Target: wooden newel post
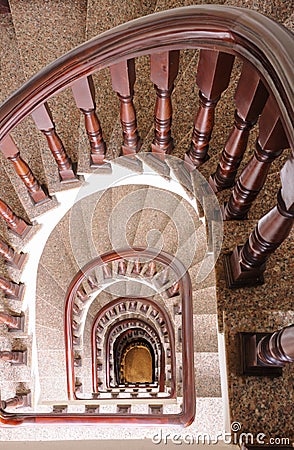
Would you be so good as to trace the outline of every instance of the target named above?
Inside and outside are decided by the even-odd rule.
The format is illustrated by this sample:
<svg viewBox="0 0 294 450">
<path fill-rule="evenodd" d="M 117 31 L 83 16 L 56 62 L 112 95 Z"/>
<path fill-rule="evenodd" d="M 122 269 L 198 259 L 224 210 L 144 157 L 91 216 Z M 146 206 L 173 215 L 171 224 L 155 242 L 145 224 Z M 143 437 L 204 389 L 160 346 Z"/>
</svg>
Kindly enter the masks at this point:
<svg viewBox="0 0 294 450">
<path fill-rule="evenodd" d="M 252 286 L 263 283 L 263 273 L 265 269 L 265 263 L 267 259 L 281 244 L 286 239 L 290 232 L 294 221 L 294 189 L 292 186 L 292 193 L 288 193 L 287 206 L 279 190 L 277 206 L 271 210 L 260 220 L 243 247 L 236 247 L 231 255 L 224 255 L 226 277 L 228 286 L 232 288 L 247 286 Z M 293 181 L 294 171 L 293 157 L 288 161 L 284 167 L 291 166 L 291 176 Z M 282 185 L 283 187 L 283 177 L 287 170 L 281 172 Z"/>
<path fill-rule="evenodd" d="M 9 362 L 13 365 L 17 365 L 26 364 L 27 362 L 27 351 L 0 351 L 0 358 L 2 361 Z"/>
<path fill-rule="evenodd" d="M 18 284 L 8 280 L 1 276 L 0 277 L 0 289 L 5 293 L 5 297 L 11 299 L 18 300 L 22 300 L 24 293 L 24 284 Z"/>
<path fill-rule="evenodd" d="M 256 143 L 256 149 L 253 156 L 242 172 L 236 184 L 229 200 L 224 209 L 224 220 L 230 220 L 234 219 L 238 220 L 246 218 L 249 210 L 253 202 L 262 188 L 265 182 L 272 162 L 282 153 L 283 149 L 288 147 L 288 141 L 281 122 L 278 108 L 274 99 L 270 96 L 261 115 L 259 125 L 259 136 Z"/>
<path fill-rule="evenodd" d="M 294 363 L 294 325 L 290 326 L 282 329 L 270 335 L 263 337 L 259 342 L 257 348 L 257 355 L 260 361 L 267 365 L 279 365 L 283 366 L 287 363 Z"/>
<path fill-rule="evenodd" d="M 248 143 L 249 132 L 256 122 L 264 107 L 268 97 L 268 93 L 261 80 L 256 70 L 246 61 L 243 65 L 242 71 L 236 91 L 235 96 L 235 103 L 236 105 L 234 126 L 229 136 L 222 153 L 220 159 L 216 172 L 210 177 L 209 182 L 214 191 L 217 192 L 230 187 L 234 184 L 236 173 L 241 162 Z"/>
<path fill-rule="evenodd" d="M 12 247 L 11 247 L 6 243 L 0 239 L 0 255 L 6 262 L 6 264 L 14 268 L 21 270 L 26 260 L 27 256 L 27 255 L 21 252 L 22 253 L 16 253 Z"/>
<path fill-rule="evenodd" d="M 102 133 L 101 125 L 96 113 L 95 97 L 93 83 L 91 77 L 84 77 L 75 82 L 72 86 L 72 90 L 75 102 L 78 108 L 80 109 L 84 116 L 86 132 L 89 140 L 91 150 L 90 157 L 90 161 L 91 167 L 99 167 L 105 163 L 106 145 Z"/>
<path fill-rule="evenodd" d="M 170 154 L 174 148 L 173 140 L 171 136 L 172 110 L 171 94 L 174 86 L 174 82 L 178 73 L 179 63 L 179 50 L 166 52 L 151 54 L 151 80 L 154 84 L 156 91 L 156 100 L 154 120 L 155 120 L 155 127 L 153 143 L 151 144 L 152 152 L 159 153 L 165 153 Z"/>
<path fill-rule="evenodd" d="M 0 201 L 0 215 L 5 221 L 10 229 L 17 235 L 22 238 L 28 233 L 31 228 L 31 226 L 29 225 L 22 219 L 15 214 L 13 212 L 7 204 L 1 200 Z"/>
<path fill-rule="evenodd" d="M 73 169 L 72 163 L 65 150 L 63 144 L 55 130 L 55 126 L 53 122 L 49 108 L 47 104 L 43 104 L 33 111 L 32 116 L 35 123 L 39 130 L 43 133 L 46 138 L 49 148 L 57 164 L 58 168 L 59 175 L 61 182 L 74 182 L 78 180 Z"/>
<path fill-rule="evenodd" d="M 0 323 L 7 325 L 8 329 L 8 331 L 23 331 L 24 327 L 24 315 L 19 316 L 15 316 L 2 312 L 0 312 Z"/>
<path fill-rule="evenodd" d="M 201 50 L 197 73 L 196 81 L 199 88 L 199 108 L 195 118 L 194 123 L 191 146 L 189 150 L 186 154 L 186 159 L 188 163 L 193 164 L 197 167 L 204 163 L 208 158 L 208 152 L 209 144 L 214 124 L 215 109 L 222 93 L 229 86 L 230 77 L 234 61 L 234 56 L 232 55 L 212 50 Z"/>
<path fill-rule="evenodd" d="M 282 368 L 287 364 L 294 362 L 294 325 L 292 324 L 273 333 L 240 333 L 241 343 L 241 361 L 242 373 L 246 375 L 271 376 L 277 376 L 282 375 Z"/>
<path fill-rule="evenodd" d="M 7 159 L 11 161 L 14 167 L 17 174 L 20 178 L 25 186 L 34 204 L 41 204 L 51 199 L 50 198 L 37 181 L 28 164 L 21 158 L 20 153 L 16 145 L 9 134 L 0 144 L 0 148 L 3 153 Z"/>
<path fill-rule="evenodd" d="M 122 127 L 123 135 L 122 154 L 125 155 L 133 154 L 138 152 L 141 146 L 141 142 L 137 128 L 136 113 L 133 102 L 134 86 L 136 78 L 135 67 L 135 60 L 131 59 L 111 66 L 110 70 L 112 82 L 112 87 L 117 94 L 120 102 L 120 118 Z"/>
</svg>

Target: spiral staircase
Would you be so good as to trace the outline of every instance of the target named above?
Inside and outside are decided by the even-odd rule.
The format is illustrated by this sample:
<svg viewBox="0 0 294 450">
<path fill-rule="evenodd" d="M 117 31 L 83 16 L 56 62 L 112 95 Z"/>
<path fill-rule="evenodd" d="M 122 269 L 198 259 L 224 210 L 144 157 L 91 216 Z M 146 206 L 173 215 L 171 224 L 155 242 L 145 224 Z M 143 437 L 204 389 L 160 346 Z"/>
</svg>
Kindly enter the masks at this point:
<svg viewBox="0 0 294 450">
<path fill-rule="evenodd" d="M 239 422 L 243 431 L 293 438 L 293 365 L 284 368 L 281 378 L 244 377 L 240 372 L 238 333 L 246 331 L 268 332 L 293 323 L 293 215 L 291 179 L 293 172 L 293 142 L 291 86 L 291 47 L 285 57 L 276 43 L 294 42 L 292 35 L 273 22 L 268 22 L 248 13 L 251 8 L 267 14 L 290 30 L 294 28 L 291 5 L 260 5 L 255 2 L 211 2 L 211 6 L 172 11 L 120 27 L 95 40 L 95 36 L 129 20 L 191 3 L 168 1 L 103 3 L 93 0 L 31 2 L 12 0 L 1 6 L 1 102 L 46 65 L 52 63 L 7 100 L 0 109 L 1 147 L 1 292 L 1 415 L 0 440 L 15 441 L 93 439 L 139 439 L 155 437 L 162 428 L 164 435 L 206 433 L 213 439 L 223 430 L 232 432 L 230 422 Z M 268 244 L 270 256 L 264 273 L 264 261 L 249 267 L 243 279 L 232 261 L 241 257 L 236 246 L 243 246 L 261 217 L 277 205 L 277 194 L 281 186 L 278 203 L 285 219 L 283 240 Z M 153 376 L 147 381 L 126 381 L 124 363 L 134 343 L 153 355 Z M 245 154 L 233 161 L 244 185 L 249 166 L 261 183 L 230 192 L 236 174 L 226 168 L 224 155 L 219 167 L 220 153 L 234 141 Z M 273 38 L 268 47 L 257 39 L 271 25 Z M 82 51 L 74 50 L 69 56 L 54 61 L 87 40 Z M 252 163 L 256 137 L 262 143 L 254 151 L 261 157 Z M 247 6 L 243 11 L 224 6 Z M 255 54 L 260 43 L 260 56 Z"/>
</svg>

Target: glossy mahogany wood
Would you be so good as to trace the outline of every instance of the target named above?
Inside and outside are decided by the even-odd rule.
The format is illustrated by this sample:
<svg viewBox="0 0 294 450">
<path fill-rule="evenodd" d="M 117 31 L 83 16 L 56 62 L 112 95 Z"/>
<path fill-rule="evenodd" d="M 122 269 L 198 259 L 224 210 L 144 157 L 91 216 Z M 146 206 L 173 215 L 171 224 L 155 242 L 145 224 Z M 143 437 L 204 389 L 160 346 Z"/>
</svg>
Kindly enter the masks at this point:
<svg viewBox="0 0 294 450">
<path fill-rule="evenodd" d="M 208 153 L 209 143 L 214 125 L 215 109 L 222 93 L 228 86 L 234 61 L 234 56 L 230 54 L 218 51 L 206 50 L 201 50 L 200 54 L 196 80 L 199 90 L 199 108 L 195 118 L 194 123 L 191 146 L 187 154 L 188 158 L 196 167 L 204 163 L 208 158 Z"/>
<path fill-rule="evenodd" d="M 255 124 L 264 107 L 266 101 L 268 97 L 268 92 L 263 83 L 257 71 L 249 63 L 244 62 L 241 74 L 235 94 L 235 103 L 236 105 L 234 126 L 229 136 L 224 149 L 221 155 L 220 160 L 215 173 L 210 178 L 209 182 L 214 191 L 217 192 L 230 187 L 234 184 L 236 174 L 246 149 L 250 130 Z"/>
<path fill-rule="evenodd" d="M 7 264 L 16 269 L 21 270 L 27 258 L 27 255 L 21 252 L 22 253 L 16 253 L 14 249 L 1 239 L 0 240 L 0 256 L 5 260 Z"/>
<path fill-rule="evenodd" d="M 20 284 L 15 283 L 4 278 L 4 277 L 0 276 L 0 288 L 4 293 L 6 298 L 12 299 L 15 300 L 22 300 L 24 293 L 24 285 L 20 283 Z"/>
<path fill-rule="evenodd" d="M 230 220 L 234 219 L 239 220 L 247 217 L 248 212 L 251 206 L 264 184 L 272 162 L 282 153 L 283 149 L 287 148 L 289 145 L 281 120 L 280 113 L 273 97 L 269 97 L 259 122 L 259 136 L 256 143 L 256 148 L 254 154 L 249 162 L 243 170 L 234 188 L 229 200 L 224 209 L 224 220 Z"/>
<path fill-rule="evenodd" d="M 28 164 L 21 158 L 20 153 L 18 149 L 11 136 L 7 136 L 0 144 L 0 148 L 6 158 L 11 161 L 17 174 L 20 178 L 25 186 L 34 204 L 42 204 L 50 199 L 44 190 L 37 181 Z"/>
<path fill-rule="evenodd" d="M 32 117 L 35 123 L 39 130 L 43 133 L 46 138 L 48 146 L 57 164 L 58 168 L 59 175 L 62 182 L 70 182 L 78 180 L 74 172 L 73 168 L 72 163 L 65 150 L 63 144 L 56 131 L 51 112 L 47 104 L 43 104 L 36 109 L 32 112 Z"/>
<path fill-rule="evenodd" d="M 174 146 L 172 137 L 171 136 L 172 112 L 172 108 L 171 95 L 176 77 L 178 73 L 179 63 L 179 51 L 171 51 L 169 52 L 156 53 L 151 54 L 150 61 L 151 80 L 154 84 L 156 92 L 156 102 L 154 116 L 155 125 L 154 138 L 151 146 L 154 153 L 165 153 L 170 154 Z"/>
<path fill-rule="evenodd" d="M 0 200 L 0 215 L 5 221 L 10 229 L 21 238 L 25 237 L 26 235 L 29 231 L 31 227 L 30 225 L 29 225 L 22 219 L 15 214 L 13 212 L 10 208 L 4 201 Z"/>
<path fill-rule="evenodd" d="M 85 126 L 86 132 L 89 140 L 91 151 L 90 157 L 91 159 L 91 167 L 99 167 L 105 163 L 106 145 L 103 137 L 101 125 L 96 112 L 95 97 L 95 92 L 92 78 L 90 77 L 82 77 L 71 86 L 73 94 L 77 107 L 80 109 L 84 116 Z"/>
<path fill-rule="evenodd" d="M 133 102 L 134 90 L 134 86 L 136 78 L 135 67 L 135 59 L 131 59 L 112 65 L 110 69 L 113 90 L 117 93 L 120 103 L 120 118 L 122 127 L 123 135 L 122 154 L 125 155 L 136 153 L 138 152 L 141 146 L 141 140 L 138 132 L 135 108 Z"/>
</svg>

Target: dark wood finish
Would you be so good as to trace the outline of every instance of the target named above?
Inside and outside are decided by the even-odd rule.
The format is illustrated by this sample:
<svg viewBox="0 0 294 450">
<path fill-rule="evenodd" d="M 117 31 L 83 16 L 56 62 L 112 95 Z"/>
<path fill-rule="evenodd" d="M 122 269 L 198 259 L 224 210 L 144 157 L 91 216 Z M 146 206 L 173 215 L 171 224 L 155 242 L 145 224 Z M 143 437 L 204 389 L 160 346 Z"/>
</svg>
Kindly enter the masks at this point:
<svg viewBox="0 0 294 450">
<path fill-rule="evenodd" d="M 56 93 L 61 91 L 72 84 L 80 77 L 87 76 L 108 65 L 143 54 L 170 49 L 193 48 L 197 47 L 231 52 L 251 61 L 254 66 L 258 66 L 262 76 L 271 89 L 280 110 L 285 131 L 290 145 L 294 148 L 293 127 L 293 117 L 292 74 L 293 62 L 291 57 L 292 37 L 284 28 L 253 11 L 239 11 L 234 7 L 201 5 L 157 14 L 134 21 L 133 25 L 127 24 L 117 27 L 114 33 L 110 31 L 80 46 L 58 60 L 39 73 L 6 101 L 0 109 L 0 139 L 5 138 L 12 129 L 35 109 Z M 115 416 L 106 414 L 98 418 L 79 414 L 57 415 L 53 417 L 49 414 L 11 414 L 1 411 L 0 422 L 6 425 L 18 425 L 22 423 L 94 423 L 128 423 L 145 424 L 148 417 L 149 423 L 174 424 L 190 424 L 192 414 L 184 412 L 181 416 L 169 415 L 160 418 L 144 415 Z M 279 42 L 278 51 L 274 52 Z M 188 404 L 186 411 L 191 411 Z"/>
<path fill-rule="evenodd" d="M 19 270 L 21 270 L 22 269 L 27 258 L 27 255 L 21 252 L 22 253 L 16 253 L 12 247 L 11 247 L 5 242 L 0 239 L 0 256 L 5 260 L 7 265 L 8 265 Z"/>
<path fill-rule="evenodd" d="M 105 164 L 106 146 L 103 136 L 100 122 L 96 113 L 95 94 L 93 82 L 91 77 L 82 77 L 72 85 L 72 91 L 77 107 L 80 109 L 84 116 L 85 126 L 86 132 L 89 140 L 91 151 L 90 157 L 91 167 L 98 168 Z"/>
<path fill-rule="evenodd" d="M 0 0 L 0 14 L 10 14 L 11 12 L 8 0 Z"/>
<path fill-rule="evenodd" d="M 23 331 L 24 327 L 24 315 L 13 315 L 2 312 L 0 312 L 0 323 L 7 325 L 8 329 L 8 331 L 12 332 L 15 331 Z"/>
<path fill-rule="evenodd" d="M 182 300 L 183 355 L 183 390 L 185 394 L 183 398 L 182 411 L 180 414 L 170 414 L 158 416 L 157 419 L 152 416 L 130 414 L 127 420 L 133 420 L 138 423 L 175 423 L 188 425 L 194 420 L 195 410 L 194 366 L 193 358 L 194 354 L 193 346 L 192 304 L 192 290 L 190 277 L 180 262 L 164 251 L 159 254 L 155 251 L 138 248 L 117 251 L 115 252 L 109 252 L 96 258 L 84 266 L 77 274 L 72 281 L 67 292 L 65 307 L 65 337 L 67 377 L 68 394 L 70 399 L 76 399 L 75 390 L 74 357 L 72 325 L 72 308 L 74 303 L 76 292 L 81 284 L 95 268 L 104 267 L 113 261 L 126 260 L 133 258 L 139 253 L 144 252 L 144 256 L 156 261 L 158 263 L 169 267 L 180 279 L 180 288 Z M 99 422 L 103 423 L 109 421 L 109 415 L 104 414 L 95 417 L 95 422 Z M 124 423 L 123 416 L 119 415 L 112 416 L 110 421 L 116 423 Z"/>
<path fill-rule="evenodd" d="M 61 140 L 56 132 L 55 126 L 53 122 L 50 110 L 47 104 L 43 104 L 36 109 L 32 113 L 32 117 L 35 123 L 39 130 L 43 133 L 46 138 L 49 148 L 57 164 L 60 178 L 61 182 L 72 182 L 79 181 L 74 171 L 72 163 L 65 150 Z"/>
<path fill-rule="evenodd" d="M 179 51 L 164 52 L 151 54 L 150 62 L 151 64 L 151 80 L 154 84 L 156 91 L 156 101 L 154 117 L 155 123 L 154 138 L 151 146 L 154 153 L 165 153 L 170 154 L 174 146 L 171 134 L 172 110 L 171 95 L 176 77 L 178 73 L 179 63 Z"/>
<path fill-rule="evenodd" d="M 273 376 L 283 375 L 281 368 L 290 363 L 294 363 L 294 325 L 292 325 L 281 329 L 273 333 L 240 333 L 241 341 L 242 373 L 246 375 Z"/>
<path fill-rule="evenodd" d="M 5 293 L 5 297 L 11 299 L 18 300 L 22 300 L 24 293 L 24 284 L 20 283 L 20 284 L 15 283 L 6 279 L 5 278 L 0 276 L 0 289 Z"/>
<path fill-rule="evenodd" d="M 257 354 L 257 346 L 261 339 L 270 334 L 271 333 L 247 333 L 243 332 L 239 333 L 240 341 L 240 369 L 242 375 L 251 376 L 267 376 L 274 377 L 282 375 L 282 369 L 279 365 L 267 367 L 259 361 Z"/>
<path fill-rule="evenodd" d="M 22 219 L 15 214 L 13 212 L 8 205 L 1 200 L 0 201 L 0 215 L 5 221 L 10 229 L 17 235 L 22 238 L 26 236 L 26 235 L 29 231 L 31 227 L 30 225 L 29 225 Z"/>
<path fill-rule="evenodd" d="M 11 351 L 0 351 L 0 359 L 3 361 L 9 362 L 13 365 L 23 365 L 27 364 L 27 351 L 24 351 L 15 350 Z"/>
<path fill-rule="evenodd" d="M 246 286 L 252 286 L 263 283 L 263 273 L 265 269 L 265 263 L 268 258 L 276 249 L 286 239 L 290 232 L 294 221 L 294 209 L 287 210 L 281 196 L 281 191 L 279 191 L 278 198 L 278 204 L 262 218 L 260 220 L 243 247 L 236 247 L 232 253 L 224 256 L 225 260 L 225 270 L 228 286 L 231 288 Z"/>
<path fill-rule="evenodd" d="M 229 136 L 224 149 L 221 155 L 220 160 L 215 173 L 210 178 L 209 182 L 214 191 L 217 192 L 230 187 L 234 184 L 236 174 L 246 149 L 250 130 L 255 124 L 264 107 L 266 101 L 268 97 L 268 93 L 257 71 L 250 64 L 245 62 L 243 66 L 241 74 L 235 94 L 235 103 L 236 105 L 234 126 Z"/>
<path fill-rule="evenodd" d="M 226 6 L 214 5 L 213 9 L 208 5 L 199 5 L 188 8 L 180 8 L 171 13 L 167 11 L 136 20 L 132 25 L 126 24 L 119 26 L 114 33 L 110 32 L 97 37 L 76 48 L 56 61 L 31 79 L 2 105 L 0 112 L 0 141 L 25 117 L 49 98 L 72 84 L 80 78 L 87 76 L 108 65 L 143 54 L 164 51 L 168 48 L 203 48 L 238 54 L 257 66 L 265 80 L 271 87 L 272 92 L 282 112 L 286 133 L 292 147 L 294 141 L 292 130 L 293 97 L 291 91 L 292 55 L 291 57 L 292 35 L 280 25 L 254 11 L 243 11 Z M 277 48 L 276 42 L 280 44 L 273 59 L 273 49 Z"/>
<path fill-rule="evenodd" d="M 190 160 L 196 167 L 204 163 L 208 158 L 208 154 L 209 144 L 214 124 L 215 109 L 222 93 L 228 86 L 234 61 L 234 56 L 223 52 L 210 50 L 201 50 L 198 67 L 196 81 L 199 88 L 199 108 L 194 121 L 191 146 L 187 154 L 187 160 Z"/>
<path fill-rule="evenodd" d="M 136 78 L 135 67 L 135 62 L 134 58 L 111 66 L 110 70 L 112 82 L 112 87 L 117 94 L 120 101 L 120 117 L 123 134 L 122 154 L 127 155 L 137 153 L 140 149 L 142 143 L 137 128 L 136 111 L 133 103 L 134 87 Z"/>
<path fill-rule="evenodd" d="M 34 204 L 42 204 L 50 199 L 44 189 L 39 184 L 27 163 L 21 158 L 20 153 L 16 145 L 9 134 L 0 144 L 0 148 L 2 152 L 7 159 L 11 161 L 17 174 L 20 178 L 24 184 Z"/>
<path fill-rule="evenodd" d="M 242 172 L 236 184 L 228 202 L 224 209 L 224 220 L 239 220 L 247 217 L 248 212 L 251 206 L 264 184 L 272 162 L 282 153 L 283 149 L 287 148 L 289 144 L 281 121 L 280 114 L 275 101 L 272 97 L 269 97 L 263 112 L 261 115 L 259 125 L 259 136 L 256 143 L 256 149 L 254 154 L 251 159 Z"/>
<path fill-rule="evenodd" d="M 257 348 L 257 356 L 261 363 L 272 366 L 273 365 L 278 365 L 283 366 L 290 363 L 294 363 L 294 323 L 293 325 L 286 327 L 275 332 L 262 338 L 259 342 Z"/>
<path fill-rule="evenodd" d="M 31 406 L 31 393 L 29 392 L 24 392 L 22 393 L 18 393 L 15 397 L 2 401 L 2 407 L 3 409 L 10 408 L 27 407 Z"/>
</svg>

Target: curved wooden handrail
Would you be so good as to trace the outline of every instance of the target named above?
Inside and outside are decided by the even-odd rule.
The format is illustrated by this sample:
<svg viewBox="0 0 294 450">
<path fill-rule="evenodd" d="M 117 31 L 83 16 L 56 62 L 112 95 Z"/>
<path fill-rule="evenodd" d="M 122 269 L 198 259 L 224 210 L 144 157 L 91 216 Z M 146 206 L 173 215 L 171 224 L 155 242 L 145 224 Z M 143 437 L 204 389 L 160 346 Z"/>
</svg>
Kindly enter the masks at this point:
<svg viewBox="0 0 294 450">
<path fill-rule="evenodd" d="M 93 269 L 113 261 L 134 257 L 139 252 L 144 252 L 144 256 L 154 260 L 171 268 L 179 278 L 180 290 L 182 297 L 182 306 L 183 340 L 182 344 L 183 352 L 183 392 L 185 392 L 183 400 L 182 414 L 172 415 L 179 423 L 183 423 L 183 417 L 185 417 L 185 425 L 191 423 L 195 414 L 195 393 L 193 340 L 192 305 L 192 289 L 190 277 L 181 262 L 166 252 L 158 253 L 156 249 L 147 249 L 136 247 L 131 249 L 123 249 L 116 252 L 111 251 L 100 256 L 87 263 L 76 275 L 71 282 L 67 292 L 65 303 L 65 340 L 66 356 L 67 386 L 69 399 L 76 399 L 74 386 L 75 386 L 74 366 L 73 343 L 72 320 L 73 306 L 77 290 Z M 164 423 L 167 416 L 163 415 L 158 417 L 158 423 Z M 102 416 L 100 414 L 96 421 L 99 421 Z"/>
<path fill-rule="evenodd" d="M 66 296 L 65 311 L 66 367 L 67 365 L 67 371 L 72 369 L 74 363 L 73 358 L 72 331 L 71 322 L 73 305 L 76 293 L 81 283 L 94 268 L 116 260 L 131 258 L 139 252 L 144 252 L 144 256 L 153 259 L 162 264 L 167 265 L 177 274 L 180 279 L 180 290 L 182 297 L 182 321 L 184 333 L 182 342 L 183 372 L 183 391 L 185 394 L 183 398 L 182 409 L 181 413 L 177 414 L 163 414 L 159 415 L 145 414 L 100 414 L 94 417 L 92 414 L 77 414 L 71 413 L 67 414 L 29 413 L 9 413 L 0 406 L 0 423 L 4 425 L 20 425 L 28 423 L 53 424 L 77 423 L 84 424 L 107 423 L 147 424 L 173 424 L 187 426 L 194 422 L 196 401 L 195 394 L 194 363 L 194 359 L 192 307 L 192 287 L 190 277 L 182 263 L 178 260 L 166 252 L 158 253 L 156 249 L 147 249 L 136 247 L 132 249 L 122 250 L 115 252 L 111 251 L 94 259 L 85 265 L 76 275 L 71 282 Z M 70 376 L 68 382 L 73 385 L 68 387 L 68 392 L 73 392 L 74 380 Z"/>
<path fill-rule="evenodd" d="M 79 79 L 118 62 L 144 54 L 154 53 L 158 51 L 188 48 L 211 48 L 235 54 L 249 61 L 257 69 L 275 98 L 279 108 L 284 127 L 290 146 L 294 147 L 293 125 L 294 119 L 293 72 L 294 53 L 293 46 L 293 35 L 287 29 L 255 11 L 241 8 L 215 5 L 200 5 L 175 9 L 154 14 L 126 23 L 104 33 L 74 49 L 42 70 L 28 81 L 8 99 L 3 104 L 0 109 L 0 140 L 6 137 L 9 132 L 22 120 L 51 97 L 72 84 Z"/>
</svg>

